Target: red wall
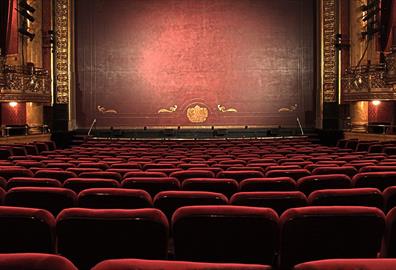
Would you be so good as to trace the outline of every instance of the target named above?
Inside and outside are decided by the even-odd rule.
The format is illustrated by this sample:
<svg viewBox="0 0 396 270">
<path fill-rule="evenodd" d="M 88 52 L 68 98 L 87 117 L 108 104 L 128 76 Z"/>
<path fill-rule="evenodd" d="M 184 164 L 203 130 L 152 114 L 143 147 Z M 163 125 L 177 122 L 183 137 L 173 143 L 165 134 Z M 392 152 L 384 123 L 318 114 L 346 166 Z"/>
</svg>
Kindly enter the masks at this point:
<svg viewBox="0 0 396 270">
<path fill-rule="evenodd" d="M 18 103 L 15 107 L 11 107 L 8 103 L 1 103 L 1 124 L 4 125 L 25 125 L 26 123 L 26 103 Z"/>
<path fill-rule="evenodd" d="M 88 127 L 94 118 L 98 119 L 97 126 L 198 125 L 269 125 L 296 126 L 296 116 L 300 117 L 304 126 L 313 126 L 314 104 L 315 95 L 314 88 L 314 0 L 280 0 L 274 1 L 252 0 L 144 0 L 85 0 L 76 2 L 76 49 L 77 121 L 79 127 Z M 197 123 L 191 122 L 187 116 L 187 110 L 196 106 L 207 109 L 208 115 L 205 121 Z M 158 113 L 159 109 L 168 108 L 177 104 L 177 111 L 170 113 Z M 238 112 L 219 112 L 218 105 L 236 109 Z M 97 110 L 98 105 L 118 112 L 104 114 Z M 279 112 L 280 108 L 288 108 L 298 103 L 297 109 L 292 112 Z"/>
<path fill-rule="evenodd" d="M 383 122 L 394 123 L 394 111 L 395 105 L 394 107 L 394 102 L 388 101 L 383 101 L 377 106 L 373 105 L 373 103 L 369 101 L 368 112 L 368 121 L 369 123 L 374 122 Z"/>
</svg>

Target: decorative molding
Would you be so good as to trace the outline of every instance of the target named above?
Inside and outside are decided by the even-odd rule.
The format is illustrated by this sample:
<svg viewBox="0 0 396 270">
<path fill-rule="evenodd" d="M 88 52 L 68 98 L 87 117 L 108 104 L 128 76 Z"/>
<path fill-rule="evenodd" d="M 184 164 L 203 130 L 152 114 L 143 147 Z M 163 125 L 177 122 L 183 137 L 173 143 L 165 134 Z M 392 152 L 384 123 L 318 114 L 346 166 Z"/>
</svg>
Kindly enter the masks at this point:
<svg viewBox="0 0 396 270">
<path fill-rule="evenodd" d="M 225 106 L 218 104 L 220 105 L 217 105 L 218 110 L 223 113 L 228 112 L 238 112 L 238 110 L 234 108 L 226 108 Z"/>
<path fill-rule="evenodd" d="M 176 105 L 172 106 L 167 109 L 168 108 L 163 108 L 159 109 L 157 113 L 159 114 L 162 113 L 171 113 L 176 112 L 176 111 L 178 107 L 179 106 Z"/>
<path fill-rule="evenodd" d="M 336 10 L 337 6 L 336 4 L 336 0 L 322 0 L 322 14 L 321 18 L 322 32 L 322 76 L 323 102 L 337 102 L 337 55 L 335 45 L 335 34 L 337 33 L 336 24 Z"/>
<path fill-rule="evenodd" d="M 187 110 L 187 117 L 191 123 L 201 123 L 205 122 L 207 118 L 209 113 L 207 108 L 206 107 L 202 107 L 198 105 L 193 106 L 195 107 L 189 107 Z"/>
<path fill-rule="evenodd" d="M 71 9 L 70 0 L 56 0 L 55 9 L 55 36 L 56 66 L 56 72 L 55 70 L 56 78 L 55 77 L 57 90 L 54 92 L 56 93 L 55 102 L 59 104 L 69 104 L 70 82 L 69 71 L 71 66 L 70 59 L 70 13 Z"/>
</svg>

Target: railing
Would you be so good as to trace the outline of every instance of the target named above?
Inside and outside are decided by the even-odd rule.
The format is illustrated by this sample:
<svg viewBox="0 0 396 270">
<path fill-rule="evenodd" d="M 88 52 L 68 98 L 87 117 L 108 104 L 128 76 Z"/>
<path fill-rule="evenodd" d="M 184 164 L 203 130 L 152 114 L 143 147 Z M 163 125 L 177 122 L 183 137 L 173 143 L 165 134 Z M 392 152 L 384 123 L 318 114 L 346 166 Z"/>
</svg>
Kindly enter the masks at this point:
<svg viewBox="0 0 396 270">
<path fill-rule="evenodd" d="M 13 101 L 27 101 L 43 103 L 51 103 L 51 86 L 50 88 L 51 81 L 47 70 L 41 68 L 37 68 L 32 65 L 24 66 L 16 66 L 4 65 L 3 61 L 0 68 L 0 101 L 4 102 Z"/>
<path fill-rule="evenodd" d="M 1 127 L 1 135 L 4 137 L 12 136 L 16 136 L 38 134 L 46 134 L 50 132 L 49 128 L 47 125 L 43 125 L 33 126 L 23 125 L 19 126 L 15 125 L 16 126 L 9 126 Z"/>
</svg>

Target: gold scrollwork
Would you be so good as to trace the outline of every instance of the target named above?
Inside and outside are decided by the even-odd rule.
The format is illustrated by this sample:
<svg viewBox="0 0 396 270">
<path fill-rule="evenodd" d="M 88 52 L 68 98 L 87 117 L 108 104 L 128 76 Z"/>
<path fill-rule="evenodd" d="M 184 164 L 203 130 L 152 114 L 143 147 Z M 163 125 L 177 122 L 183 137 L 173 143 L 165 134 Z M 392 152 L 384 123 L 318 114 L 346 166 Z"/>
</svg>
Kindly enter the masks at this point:
<svg viewBox="0 0 396 270">
<path fill-rule="evenodd" d="M 170 107 L 168 108 L 170 109 L 163 108 L 159 109 L 158 112 L 159 113 L 172 113 L 176 111 L 178 107 L 179 106 L 175 105 Z"/>
<path fill-rule="evenodd" d="M 200 123 L 205 122 L 208 116 L 208 109 L 205 107 L 201 107 L 198 105 L 193 106 L 195 107 L 191 107 L 187 109 L 187 117 L 191 123 Z"/>
<path fill-rule="evenodd" d="M 217 105 L 219 111 L 223 113 L 228 112 L 238 112 L 237 109 L 233 108 L 226 108 L 225 106 L 218 104 L 220 105 Z"/>
</svg>

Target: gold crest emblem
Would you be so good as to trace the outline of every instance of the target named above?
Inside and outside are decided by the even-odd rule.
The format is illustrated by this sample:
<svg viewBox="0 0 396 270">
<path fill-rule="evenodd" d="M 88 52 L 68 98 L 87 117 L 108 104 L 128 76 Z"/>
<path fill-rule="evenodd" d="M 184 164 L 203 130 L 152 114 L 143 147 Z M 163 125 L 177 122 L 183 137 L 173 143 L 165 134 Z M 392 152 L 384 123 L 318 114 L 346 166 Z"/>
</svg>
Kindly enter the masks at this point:
<svg viewBox="0 0 396 270">
<path fill-rule="evenodd" d="M 196 106 L 187 109 L 187 117 L 191 123 L 200 123 L 205 122 L 208 116 L 208 109 L 204 107 L 200 107 L 199 105 L 194 105 Z"/>
</svg>

